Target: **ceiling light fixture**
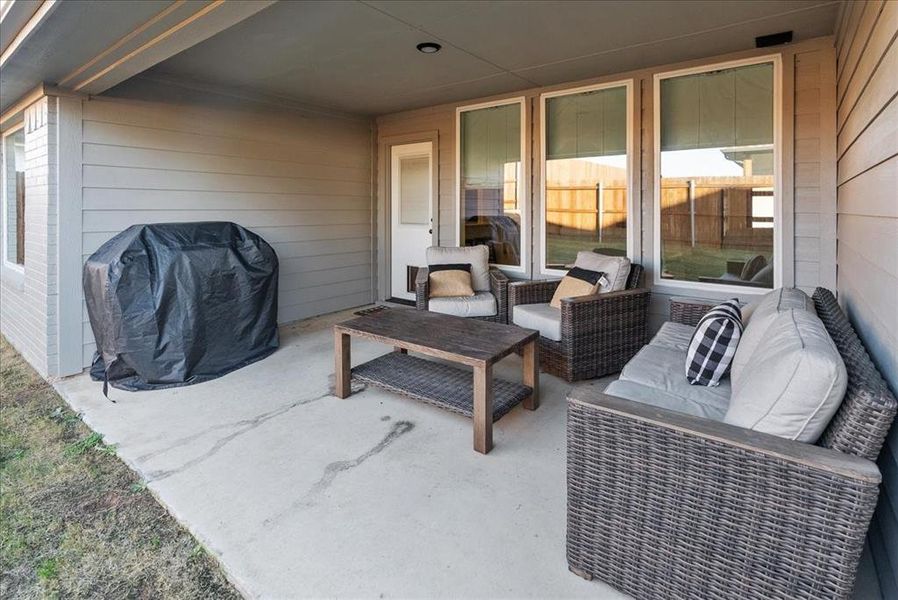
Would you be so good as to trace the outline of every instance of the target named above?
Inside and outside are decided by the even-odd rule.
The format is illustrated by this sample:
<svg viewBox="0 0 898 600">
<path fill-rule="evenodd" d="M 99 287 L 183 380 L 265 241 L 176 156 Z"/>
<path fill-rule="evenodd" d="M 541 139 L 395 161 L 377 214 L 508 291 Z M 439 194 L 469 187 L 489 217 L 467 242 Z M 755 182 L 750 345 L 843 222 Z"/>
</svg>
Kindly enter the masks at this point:
<svg viewBox="0 0 898 600">
<path fill-rule="evenodd" d="M 428 54 L 433 54 L 437 52 L 441 49 L 441 45 L 437 43 L 431 42 L 424 42 L 416 45 L 417 50 L 423 53 Z"/>
</svg>

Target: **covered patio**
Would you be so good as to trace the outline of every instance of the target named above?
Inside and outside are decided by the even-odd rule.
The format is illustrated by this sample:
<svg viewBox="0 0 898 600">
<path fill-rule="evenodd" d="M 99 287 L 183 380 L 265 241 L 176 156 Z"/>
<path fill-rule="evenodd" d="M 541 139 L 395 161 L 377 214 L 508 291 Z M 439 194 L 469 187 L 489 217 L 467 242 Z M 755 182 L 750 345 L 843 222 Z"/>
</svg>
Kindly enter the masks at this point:
<svg viewBox="0 0 898 600">
<path fill-rule="evenodd" d="M 203 385 L 133 394 L 112 389 L 109 403 L 85 373 L 56 383 L 57 390 L 147 482 L 150 490 L 220 560 L 235 586 L 250 597 L 270 598 L 303 597 L 580 597 L 625 598 L 612 588 L 570 575 L 565 563 L 565 396 L 570 384 L 545 375 L 541 387 L 544 400 L 536 412 L 516 408 L 494 425 L 495 448 L 485 457 L 471 451 L 471 420 L 373 387 L 339 400 L 333 394 L 332 325 L 353 316 L 344 311 L 282 328 L 282 347 L 267 359 Z M 375 357 L 390 349 L 374 342 L 358 341 L 352 346 L 356 364 Z M 520 377 L 520 357 L 512 356 L 499 363 L 496 374 L 513 380 Z M 607 379 L 577 385 L 604 387 Z"/>
</svg>

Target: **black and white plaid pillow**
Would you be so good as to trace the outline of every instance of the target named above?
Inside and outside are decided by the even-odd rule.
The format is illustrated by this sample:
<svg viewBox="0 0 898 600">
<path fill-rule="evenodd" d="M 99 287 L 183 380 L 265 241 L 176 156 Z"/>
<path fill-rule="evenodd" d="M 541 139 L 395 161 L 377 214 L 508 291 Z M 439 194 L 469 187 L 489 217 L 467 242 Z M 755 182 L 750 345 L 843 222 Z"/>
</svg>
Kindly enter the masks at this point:
<svg viewBox="0 0 898 600">
<path fill-rule="evenodd" d="M 697 325 L 690 342 L 686 360 L 686 375 L 689 383 L 695 385 L 718 386 L 720 381 L 728 371 L 743 331 L 741 312 L 738 301 L 733 299 L 716 306 L 703 316 Z"/>
</svg>

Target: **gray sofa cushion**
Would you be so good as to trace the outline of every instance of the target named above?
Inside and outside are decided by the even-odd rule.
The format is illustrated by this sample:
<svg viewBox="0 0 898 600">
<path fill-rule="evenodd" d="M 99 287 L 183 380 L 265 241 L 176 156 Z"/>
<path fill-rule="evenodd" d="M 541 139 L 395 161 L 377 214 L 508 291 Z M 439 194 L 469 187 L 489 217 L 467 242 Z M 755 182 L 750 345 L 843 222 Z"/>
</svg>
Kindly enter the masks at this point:
<svg viewBox="0 0 898 600">
<path fill-rule="evenodd" d="M 743 368 L 739 378 L 733 381 L 731 401 L 725 419 L 727 423 L 799 441 L 811 443 L 816 441 L 840 405 L 847 388 L 847 372 L 842 358 L 820 319 L 813 313 L 800 307 L 779 311 L 766 328 L 763 337 Z M 760 306 L 752 316 L 752 325 L 758 322 Z"/>
<path fill-rule="evenodd" d="M 521 327 L 538 330 L 541 336 L 554 341 L 561 341 L 561 310 L 546 304 L 528 304 L 513 306 L 512 322 Z"/>
<path fill-rule="evenodd" d="M 629 258 L 608 256 L 589 251 L 579 251 L 576 258 L 575 266 L 583 269 L 605 273 L 607 282 L 599 288 L 599 293 L 604 293 L 612 291 L 620 291 L 625 289 L 631 268 L 631 262 Z"/>
<path fill-rule="evenodd" d="M 695 416 L 721 421 L 726 411 L 726 404 L 700 402 L 693 399 L 680 396 L 651 387 L 630 381 L 617 380 L 610 383 L 604 392 L 608 394 L 646 404 Z"/>
<path fill-rule="evenodd" d="M 671 349 L 686 353 L 693 333 L 695 329 L 693 326 L 674 322 L 665 322 L 650 343 L 654 345 Z"/>
<path fill-rule="evenodd" d="M 477 292 L 472 296 L 461 296 L 430 298 L 428 302 L 428 311 L 433 312 L 463 317 L 474 317 L 493 316 L 497 314 L 497 303 L 493 294 L 489 292 Z"/>
<path fill-rule="evenodd" d="M 777 317 L 780 312 L 792 309 L 797 309 L 816 314 L 813 302 L 803 291 L 793 288 L 780 288 L 767 294 L 757 302 L 750 304 L 750 308 L 746 311 L 749 315 L 737 349 L 731 365 L 731 377 L 737 386 L 744 369 L 753 354 L 765 338 L 767 329 Z"/>
<path fill-rule="evenodd" d="M 426 260 L 428 265 L 466 263 L 471 265 L 472 288 L 476 291 L 490 291 L 489 264 L 489 250 L 485 245 L 465 247 L 430 247 L 426 249 Z"/>
<path fill-rule="evenodd" d="M 684 405 L 694 403 L 706 405 L 708 412 L 722 418 L 728 407 L 731 393 L 730 380 L 725 378 L 715 387 L 690 385 L 683 373 L 685 352 L 662 345 L 654 341 L 641 349 L 625 366 L 618 378 L 622 381 L 627 381 L 665 392 L 666 394 L 678 397 L 684 400 Z"/>
</svg>

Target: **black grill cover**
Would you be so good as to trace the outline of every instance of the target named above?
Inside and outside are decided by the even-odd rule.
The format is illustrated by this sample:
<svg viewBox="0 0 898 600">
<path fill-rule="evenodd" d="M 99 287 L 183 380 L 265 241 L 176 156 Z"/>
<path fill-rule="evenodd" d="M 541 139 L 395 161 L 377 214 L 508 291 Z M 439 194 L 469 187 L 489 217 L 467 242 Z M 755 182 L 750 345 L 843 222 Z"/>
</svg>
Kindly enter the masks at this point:
<svg viewBox="0 0 898 600">
<path fill-rule="evenodd" d="M 138 225 L 132 226 L 107 242 L 88 259 L 83 269 L 83 285 L 90 322 L 98 348 L 90 373 L 97 380 L 105 379 L 116 388 L 134 391 L 187 385 L 210 380 L 266 357 L 278 347 L 277 313 L 278 259 L 272 247 L 260 237 L 229 221 Z"/>
</svg>

